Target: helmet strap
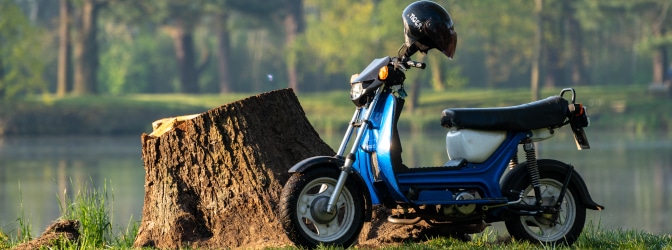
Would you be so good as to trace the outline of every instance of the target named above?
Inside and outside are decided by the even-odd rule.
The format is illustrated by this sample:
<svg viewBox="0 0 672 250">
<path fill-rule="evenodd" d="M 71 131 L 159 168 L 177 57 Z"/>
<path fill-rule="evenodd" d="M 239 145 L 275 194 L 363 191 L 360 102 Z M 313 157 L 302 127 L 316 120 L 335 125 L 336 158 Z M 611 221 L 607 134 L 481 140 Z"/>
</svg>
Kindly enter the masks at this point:
<svg viewBox="0 0 672 250">
<path fill-rule="evenodd" d="M 398 54 L 399 57 L 402 58 L 409 58 L 420 49 L 414 44 L 409 47 L 405 44 L 403 44 L 400 48 Z"/>
</svg>

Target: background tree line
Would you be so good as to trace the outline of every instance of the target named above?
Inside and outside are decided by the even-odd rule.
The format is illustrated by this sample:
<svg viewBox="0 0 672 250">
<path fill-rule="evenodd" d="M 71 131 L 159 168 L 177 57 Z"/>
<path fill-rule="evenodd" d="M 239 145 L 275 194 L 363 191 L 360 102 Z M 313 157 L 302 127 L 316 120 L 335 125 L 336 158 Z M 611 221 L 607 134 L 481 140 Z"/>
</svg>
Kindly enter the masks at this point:
<svg viewBox="0 0 672 250">
<path fill-rule="evenodd" d="M 0 0 L 0 98 L 7 99 L 38 93 L 50 93 L 58 96 L 139 93 L 206 93 L 259 92 L 288 87 L 300 92 L 345 89 L 350 75 L 358 72 L 374 58 L 395 54 L 403 41 L 401 11 L 412 1 L 394 0 L 355 0 L 333 1 L 307 0 L 172 0 L 150 1 L 120 0 Z M 414 59 L 427 62 L 429 72 L 408 74 L 410 84 L 438 90 L 463 87 L 493 88 L 524 87 L 540 88 L 553 86 L 646 84 L 663 81 L 672 55 L 672 3 L 668 0 L 549 0 L 473 1 L 437 0 L 453 16 L 458 34 L 458 49 L 454 60 L 449 61 L 439 53 L 416 55 Z"/>
</svg>

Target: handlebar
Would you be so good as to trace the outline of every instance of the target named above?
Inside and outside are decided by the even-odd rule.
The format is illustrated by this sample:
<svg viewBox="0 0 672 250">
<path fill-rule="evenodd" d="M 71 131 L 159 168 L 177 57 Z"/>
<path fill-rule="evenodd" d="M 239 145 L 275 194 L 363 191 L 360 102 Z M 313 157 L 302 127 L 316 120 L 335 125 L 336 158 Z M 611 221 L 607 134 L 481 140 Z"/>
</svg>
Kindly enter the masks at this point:
<svg viewBox="0 0 672 250">
<path fill-rule="evenodd" d="M 422 69 L 426 68 L 426 64 L 422 62 L 417 62 L 404 57 L 402 58 L 395 58 L 389 63 L 392 65 L 396 68 L 400 68 L 404 70 L 408 70 L 407 69 L 412 67 Z"/>
<path fill-rule="evenodd" d="M 411 60 L 407 60 L 405 63 L 407 66 L 412 67 L 423 69 L 426 67 L 426 64 L 421 62 L 416 62 Z"/>
</svg>

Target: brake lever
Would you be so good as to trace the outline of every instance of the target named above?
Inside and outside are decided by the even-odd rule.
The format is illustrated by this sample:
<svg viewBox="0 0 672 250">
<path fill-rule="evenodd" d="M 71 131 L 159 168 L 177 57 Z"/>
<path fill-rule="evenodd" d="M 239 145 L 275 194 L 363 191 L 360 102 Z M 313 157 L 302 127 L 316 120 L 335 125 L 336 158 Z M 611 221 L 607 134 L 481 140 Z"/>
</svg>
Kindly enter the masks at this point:
<svg viewBox="0 0 672 250">
<path fill-rule="evenodd" d="M 404 71 L 406 71 L 409 69 L 403 64 L 405 64 L 407 60 L 404 56 L 404 58 L 395 57 L 394 59 L 393 57 L 392 63 L 395 69 L 400 69 Z"/>
</svg>

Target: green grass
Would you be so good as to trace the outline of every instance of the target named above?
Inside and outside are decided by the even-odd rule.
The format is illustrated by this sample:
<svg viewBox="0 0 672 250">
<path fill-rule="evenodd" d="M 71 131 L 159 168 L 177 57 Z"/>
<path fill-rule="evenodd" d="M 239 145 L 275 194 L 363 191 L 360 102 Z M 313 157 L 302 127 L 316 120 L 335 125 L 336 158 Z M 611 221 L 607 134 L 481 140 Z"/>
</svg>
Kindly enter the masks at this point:
<svg viewBox="0 0 672 250">
<path fill-rule="evenodd" d="M 668 249 L 672 249 L 672 235 L 657 235 L 635 230 L 607 230 L 601 229 L 598 225 L 589 222 L 584 229 L 583 233 L 575 243 L 570 247 L 562 246 L 542 245 L 524 241 L 518 241 L 509 237 L 504 237 L 489 229 L 482 233 L 472 235 L 472 241 L 466 242 L 457 239 L 444 237 L 432 238 L 420 243 L 403 243 L 395 245 L 383 246 L 379 249 L 395 250 L 408 249 L 412 250 L 416 249 L 420 250 L 429 249 L 459 249 L 474 250 L 478 249 L 489 250 L 506 250 L 550 249 Z M 291 246 L 286 246 L 281 248 L 269 248 L 272 249 L 298 249 Z M 319 247 L 318 249 L 341 249 L 343 248 L 325 247 Z"/>
<path fill-rule="evenodd" d="M 637 230 L 624 230 L 620 229 L 608 230 L 601 228 L 599 223 L 588 222 L 580 237 L 571 247 L 542 245 L 516 240 L 489 229 L 482 233 L 472 235 L 472 241 L 464 242 L 457 239 L 445 237 L 435 237 L 422 242 L 409 242 L 384 246 L 380 246 L 381 249 L 485 249 L 599 249 L 672 249 L 672 235 L 666 234 L 657 235 Z M 111 220 L 111 201 L 113 196 L 108 193 L 107 182 L 100 188 L 93 188 L 88 185 L 80 185 L 75 193 L 71 194 L 72 198 L 67 198 L 62 202 L 62 219 L 72 219 L 80 221 L 80 229 L 81 236 L 77 242 L 59 242 L 58 249 L 127 249 L 132 248 L 133 241 L 138 231 L 139 224 L 131 219 L 126 229 L 115 235 L 112 233 Z M 21 233 L 13 236 L 0 231 L 0 249 L 12 248 L 31 239 L 30 234 Z M 17 231 L 22 232 L 31 227 L 22 223 Z M 266 248 L 268 249 L 298 249 L 292 246 Z M 23 213 L 18 220 L 27 222 Z M 321 247 L 317 249 L 342 249 L 331 247 Z"/>
</svg>

